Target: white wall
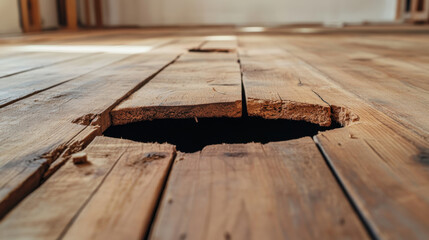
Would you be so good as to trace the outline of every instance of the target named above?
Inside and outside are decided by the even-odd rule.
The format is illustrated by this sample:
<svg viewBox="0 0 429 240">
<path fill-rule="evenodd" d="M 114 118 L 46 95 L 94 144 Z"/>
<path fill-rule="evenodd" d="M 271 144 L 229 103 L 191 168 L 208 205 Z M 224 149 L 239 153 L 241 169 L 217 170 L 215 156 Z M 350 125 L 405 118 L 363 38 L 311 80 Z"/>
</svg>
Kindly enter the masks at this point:
<svg viewBox="0 0 429 240">
<path fill-rule="evenodd" d="M 18 0 L 0 0 L 0 34 L 17 33 L 22 32 L 20 21 L 20 14 L 19 9 Z M 42 21 L 42 29 L 52 29 L 58 27 L 56 4 L 56 0 L 40 0 L 39 3 L 40 10 Z"/>
<path fill-rule="evenodd" d="M 19 12 L 18 1 L 16 0 L 0 0 L 0 34 L 11 33 L 17 33 L 21 32 L 19 16 Z"/>
<path fill-rule="evenodd" d="M 58 28 L 58 22 L 57 9 L 56 0 L 39 0 L 40 14 L 41 14 L 42 22 L 42 29 L 51 29 Z"/>
<path fill-rule="evenodd" d="M 395 16 L 396 0 L 119 0 L 104 0 L 105 23 L 109 25 L 137 25 L 141 26 L 160 25 L 190 25 L 213 24 L 260 25 L 272 25 L 296 23 L 358 23 L 363 21 L 380 22 L 393 21 Z"/>
</svg>

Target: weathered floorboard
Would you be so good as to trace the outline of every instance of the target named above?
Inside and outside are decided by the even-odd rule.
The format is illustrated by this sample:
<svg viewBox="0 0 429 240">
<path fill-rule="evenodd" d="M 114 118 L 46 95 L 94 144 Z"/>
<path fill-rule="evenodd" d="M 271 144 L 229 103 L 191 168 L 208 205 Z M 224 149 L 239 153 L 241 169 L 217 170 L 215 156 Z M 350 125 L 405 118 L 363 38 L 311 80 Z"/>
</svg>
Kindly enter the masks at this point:
<svg viewBox="0 0 429 240">
<path fill-rule="evenodd" d="M 2 57 L 0 59 L 0 80 L 1 82 L 5 81 L 5 77 L 16 74 L 28 71 L 63 62 L 75 59 L 88 55 L 84 53 L 69 53 L 65 54 L 51 53 L 38 52 L 30 53 L 26 52 L 22 53 L 18 52 L 11 52 L 14 53 L 10 56 Z M 3 48 L 2 51 L 7 50 L 7 48 Z"/>
<path fill-rule="evenodd" d="M 240 70 L 235 53 L 208 53 L 204 52 L 198 53 L 189 52 L 184 54 L 173 64 L 168 67 L 153 79 L 143 88 L 137 91 L 126 100 L 117 106 L 112 112 L 112 121 L 114 125 L 119 125 L 144 120 L 172 118 L 228 117 L 240 117 L 242 112 L 241 99 L 241 81 Z"/>
<path fill-rule="evenodd" d="M 84 57 L 31 71 L 15 75 L 0 79 L 0 107 L 4 106 L 25 97 L 74 79 L 90 72 L 114 63 L 132 55 L 132 51 L 135 46 L 137 54 L 142 44 L 147 51 L 148 51 L 172 40 L 166 39 L 151 38 L 146 40 L 134 41 L 133 45 L 109 46 L 103 47 L 99 49 L 99 53 L 88 54 Z M 64 55 L 64 53 L 57 53 L 54 55 Z M 117 41 L 111 41 L 110 39 L 109 43 L 114 43 Z M 120 42 L 126 41 L 122 39 Z"/>
<path fill-rule="evenodd" d="M 188 48 L 196 46 L 202 42 L 196 38 L 194 39 L 184 39 L 180 42 L 160 48 L 144 54 L 135 55 L 118 62 L 114 65 L 103 68 L 53 88 L 34 95 L 0 109 L 0 149 L 2 153 L 0 157 L 0 216 L 4 215 L 11 207 L 18 203 L 20 199 L 39 185 L 42 177 L 49 165 L 62 154 L 66 156 L 72 152 L 79 150 L 95 136 L 105 130 L 110 124 L 109 111 L 124 98 L 147 82 L 149 78 L 173 61 Z M 85 137 L 79 134 L 86 133 Z"/>
<path fill-rule="evenodd" d="M 118 61 L 128 56 L 123 54 L 120 55 L 116 54 L 92 54 L 85 57 L 59 64 L 15 75 L 0 79 L 0 107 L 7 105 L 25 97 L 71 80 Z"/>
<path fill-rule="evenodd" d="M 331 113 L 330 106 L 325 102 L 307 86 L 302 84 L 301 78 L 305 78 L 305 76 L 301 71 L 301 63 L 296 61 L 296 58 L 289 56 L 282 51 L 277 46 L 273 46 L 268 38 L 254 37 L 239 37 L 239 55 L 243 76 L 243 82 L 245 90 L 247 105 L 247 111 L 249 116 L 256 116 L 271 119 L 280 119 L 303 120 L 325 126 L 331 126 Z"/>
<path fill-rule="evenodd" d="M 109 174 L 97 192 L 93 195 L 91 200 L 79 215 L 65 235 L 63 239 L 134 239 L 138 240 L 143 238 L 147 231 L 151 222 L 153 214 L 175 154 L 174 146 L 166 144 L 137 143 L 129 141 L 130 143 L 114 168 Z M 111 148 L 110 143 L 104 147 Z M 125 140 L 116 140 L 119 142 Z"/>
<path fill-rule="evenodd" d="M 255 143 L 247 144 L 219 145 L 208 146 L 200 152 L 185 154 L 179 153 L 174 163 L 161 204 L 156 217 L 154 226 L 149 239 L 317 239 L 366 239 L 368 236 L 328 168 L 323 158 L 310 137 L 284 142 L 279 142 L 263 145 Z"/>
<path fill-rule="evenodd" d="M 323 151 L 347 192 L 371 231 L 378 238 L 421 239 L 428 235 L 429 221 L 425 218 L 429 213 L 429 180 L 428 167 L 425 161 L 429 145 L 427 141 L 394 120 L 370 106 L 366 100 L 344 90 L 340 86 L 349 84 L 358 84 L 359 80 L 346 75 L 331 74 L 335 69 L 331 63 L 332 71 L 326 71 L 319 69 L 318 64 L 324 64 L 321 59 L 313 66 L 300 59 L 301 55 L 307 56 L 304 51 L 294 52 L 295 56 L 285 51 L 284 55 L 289 56 L 290 66 L 299 63 L 300 85 L 308 87 L 330 105 L 333 119 L 343 124 L 345 128 L 319 133 L 315 139 Z M 289 50 L 294 49 L 293 45 L 289 46 L 282 38 L 260 42 Z"/>
<path fill-rule="evenodd" d="M 370 52 L 361 51 L 357 48 L 350 46 L 343 47 L 340 41 L 318 39 L 318 48 L 306 40 L 288 40 L 286 41 L 281 41 L 284 48 L 305 61 L 324 74 L 329 75 L 335 84 L 363 99 L 376 108 L 399 122 L 425 138 L 429 138 L 429 126 L 427 123 L 427 107 L 429 103 L 429 94 L 425 86 L 429 80 L 427 70 L 412 71 L 405 61 L 405 63 L 397 63 L 392 67 L 392 61 L 387 58 L 379 58 Z M 411 85 L 406 81 L 411 81 L 421 87 Z M 408 50 L 401 50 L 402 53 L 407 54 Z"/>
<path fill-rule="evenodd" d="M 154 207 L 174 154 L 174 147 L 167 144 L 147 144 L 118 139 L 103 137 L 96 137 L 93 142 L 83 151 L 87 154 L 88 163 L 74 164 L 71 160 L 39 188 L 30 195 L 3 219 L 0 225 L 0 239 L 57 239 L 61 237 L 67 239 L 140 239 L 145 232 Z"/>
</svg>

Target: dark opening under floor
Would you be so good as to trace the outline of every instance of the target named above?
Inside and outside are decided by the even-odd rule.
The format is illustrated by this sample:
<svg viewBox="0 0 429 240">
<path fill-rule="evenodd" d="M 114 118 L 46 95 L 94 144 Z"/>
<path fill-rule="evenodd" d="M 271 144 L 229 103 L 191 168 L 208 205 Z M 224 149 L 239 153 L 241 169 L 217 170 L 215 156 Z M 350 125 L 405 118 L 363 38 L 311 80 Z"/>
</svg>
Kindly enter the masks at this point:
<svg viewBox="0 0 429 240">
<path fill-rule="evenodd" d="M 104 132 L 105 136 L 128 139 L 133 141 L 146 142 L 169 143 L 175 145 L 178 151 L 185 152 L 195 152 L 201 150 L 207 145 L 227 143 L 244 143 L 255 142 L 266 143 L 276 141 L 284 141 L 303 137 L 316 135 L 318 132 L 341 127 L 338 123 L 328 127 L 324 127 L 303 121 L 279 120 L 270 120 L 259 118 L 248 118 L 204 118 L 198 119 L 198 123 L 195 119 L 170 119 L 146 121 L 111 127 Z"/>
</svg>

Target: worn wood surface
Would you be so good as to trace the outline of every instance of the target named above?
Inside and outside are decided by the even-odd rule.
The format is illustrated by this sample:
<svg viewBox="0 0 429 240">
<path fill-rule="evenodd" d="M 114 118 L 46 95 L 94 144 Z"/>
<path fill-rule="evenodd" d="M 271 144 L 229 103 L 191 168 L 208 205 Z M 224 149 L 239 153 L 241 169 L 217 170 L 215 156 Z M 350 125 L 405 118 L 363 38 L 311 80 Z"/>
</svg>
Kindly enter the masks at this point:
<svg viewBox="0 0 429 240">
<path fill-rule="evenodd" d="M 155 77 L 143 88 L 136 92 L 123 102 L 116 107 L 112 112 L 112 123 L 116 125 L 145 120 L 173 118 L 227 117 L 240 117 L 242 112 L 241 93 L 241 78 L 239 65 L 237 62 L 237 57 L 235 53 L 222 53 L 190 52 L 182 55 L 171 65 Z"/>
<path fill-rule="evenodd" d="M 323 151 L 335 173 L 356 206 L 373 235 L 380 238 L 399 239 L 405 238 L 414 239 L 422 239 L 429 235 L 428 229 L 429 221 L 424 217 L 429 213 L 428 190 L 429 185 L 428 166 L 424 161 L 429 144 L 425 139 L 421 137 L 425 133 L 416 134 L 405 127 L 402 121 L 397 121 L 376 110 L 377 106 L 364 97 L 360 98 L 356 96 L 354 91 L 345 91 L 342 84 L 364 84 L 367 80 L 358 81 L 353 77 L 335 73 L 342 72 L 342 68 L 332 62 L 329 68 L 323 68 L 331 62 L 320 59 L 312 62 L 309 54 L 303 50 L 298 53 L 293 45 L 281 38 L 277 40 L 278 47 L 294 53 L 291 57 L 300 62 L 301 68 L 300 73 L 305 73 L 306 77 L 301 79 L 302 86 L 308 86 L 330 105 L 334 118 L 348 127 L 318 134 L 315 139 Z M 378 89 L 378 97 L 388 100 L 390 96 L 391 88 L 386 87 Z M 394 78 L 384 78 L 384 84 L 388 87 L 389 81 L 393 88 L 398 81 Z M 428 98 L 427 94 L 420 94 L 419 97 Z M 370 92 L 371 90 L 360 89 L 363 93 Z M 329 55 L 325 55 L 323 59 L 329 59 Z M 351 64 L 348 69 L 354 69 Z"/>
<path fill-rule="evenodd" d="M 426 43 L 407 45 L 399 44 L 395 40 L 374 41 L 364 40 L 358 43 L 356 39 L 332 39 L 320 38 L 319 45 L 315 46 L 312 42 L 301 38 L 297 39 L 292 38 L 283 40 L 283 47 L 298 57 L 330 77 L 342 88 L 356 95 L 407 127 L 414 129 L 414 132 L 427 138 L 429 131 L 427 120 L 427 106 L 429 102 L 428 67 L 427 62 L 420 60 L 420 66 L 410 63 L 409 59 L 413 59 L 416 56 L 426 56 L 428 47 Z M 390 45 L 394 49 L 395 55 L 391 55 Z"/>
<path fill-rule="evenodd" d="M 57 63 L 51 66 L 41 67 L 32 71 L 29 71 L 0 79 L 0 107 L 7 105 L 25 97 L 53 87 L 75 79 L 93 71 L 106 67 L 141 51 L 145 50 L 149 51 L 154 48 L 163 44 L 170 42 L 172 40 L 155 38 L 136 42 L 131 41 L 132 45 L 108 45 L 112 51 L 108 51 L 108 47 L 98 49 L 95 47 L 93 53 L 80 53 L 78 58 Z M 51 56 L 63 56 L 62 58 L 73 56 L 77 54 L 63 53 L 60 51 L 67 51 L 70 45 L 51 45 L 45 49 L 59 52 L 50 54 L 52 62 L 55 58 Z M 115 41 L 109 40 L 108 44 L 119 44 L 125 41 Z M 24 59 L 28 56 L 35 54 L 30 52 L 19 56 Z M 79 51 L 78 45 L 71 49 L 73 51 Z M 35 61 L 35 59 L 31 59 L 24 61 L 23 66 L 26 66 L 26 61 Z M 74 43 L 70 46 L 74 44 L 82 44 L 82 42 Z M 42 57 L 42 62 L 36 61 L 40 64 L 44 62 Z M 137 48 L 133 53 L 133 47 Z M 143 45 L 146 48 L 139 48 Z M 45 48 L 41 46 L 42 50 Z"/>
<path fill-rule="evenodd" d="M 109 113 L 112 108 L 131 93 L 146 83 L 148 79 L 174 60 L 179 55 L 188 48 L 200 44 L 201 40 L 193 39 L 184 39 L 182 43 L 164 46 L 149 53 L 132 55 L 118 62 L 113 66 L 107 66 L 80 77 L 7 106 L 0 108 L 1 153 L 0 166 L 0 215 L 4 214 L 26 194 L 39 185 L 41 179 L 47 168 L 62 154 L 66 156 L 86 145 L 95 135 L 100 134 L 110 125 Z M 85 137 L 79 134 L 85 132 Z"/>
<path fill-rule="evenodd" d="M 366 239 L 368 236 L 325 163 L 314 142 L 309 137 L 285 142 L 270 143 L 265 145 L 254 143 L 249 144 L 217 145 L 206 147 L 200 152 L 189 154 L 179 154 L 176 159 L 151 234 L 150 239 L 309 239 Z"/>
<path fill-rule="evenodd" d="M 89 163 L 74 164 L 71 160 L 64 166 L 41 187 L 34 192 L 3 220 L 0 226 L 0 239 L 56 239 L 60 238 L 77 239 L 140 239 L 145 232 L 161 187 L 174 154 L 174 147 L 166 144 L 144 144 L 130 141 L 104 137 L 97 137 L 85 150 Z"/>
<path fill-rule="evenodd" d="M 247 105 L 247 111 L 250 116 L 257 116 L 269 119 L 280 119 L 303 120 L 325 126 L 331 126 L 331 113 L 329 105 L 307 86 L 302 84 L 304 79 L 310 77 L 303 69 L 302 64 L 297 59 L 282 51 L 271 42 L 269 38 L 247 37 L 241 37 L 239 44 L 239 53 L 240 61 L 243 73 L 243 82 L 245 90 Z"/>
<path fill-rule="evenodd" d="M 6 37 L 0 40 L 0 57 L 5 75 L 0 81 L 0 174 L 0 215 L 5 216 L 0 223 L 0 237 L 5 238 L 110 238 L 141 238 L 152 228 L 151 238 L 219 238 L 227 239 L 272 238 L 329 238 L 426 239 L 429 235 L 429 205 L 428 130 L 427 105 L 429 101 L 428 52 L 429 29 L 424 26 L 387 26 L 383 28 L 367 26 L 336 29 L 288 27 L 282 28 L 267 28 L 261 33 L 247 33 L 245 28 L 220 27 L 214 28 L 160 28 L 65 32 Z M 265 118 L 303 120 L 325 126 L 337 122 L 344 128 L 321 132 L 314 137 L 280 143 L 208 146 L 200 153 L 181 154 L 174 160 L 171 174 L 168 170 L 172 156 L 145 165 L 130 166 L 128 160 L 139 157 L 139 149 L 122 155 L 122 161 L 108 160 L 93 166 L 100 171 L 100 176 L 76 179 L 83 172 L 69 161 L 70 154 L 81 150 L 112 124 L 163 118 L 236 117 L 247 115 Z M 21 52 L 19 48 L 38 45 L 90 49 L 85 53 Z M 105 151 L 114 151 L 119 146 L 144 144 L 98 137 L 93 144 L 102 144 Z M 87 180 L 98 182 L 78 189 L 67 187 L 75 181 L 85 185 Z M 162 193 L 163 181 L 169 177 L 167 189 Z M 91 144 L 85 151 L 96 151 Z M 162 204 L 156 208 L 158 198 Z M 151 220 L 155 210 L 156 220 Z"/>
<path fill-rule="evenodd" d="M 2 56 L 0 59 L 0 82 L 8 81 L 6 77 L 16 74 L 32 70 L 41 68 L 57 63 L 59 63 L 85 56 L 85 53 L 70 53 L 64 54 L 41 52 L 32 52 L 28 53 L 24 52 L 10 52 L 8 56 Z"/>
</svg>

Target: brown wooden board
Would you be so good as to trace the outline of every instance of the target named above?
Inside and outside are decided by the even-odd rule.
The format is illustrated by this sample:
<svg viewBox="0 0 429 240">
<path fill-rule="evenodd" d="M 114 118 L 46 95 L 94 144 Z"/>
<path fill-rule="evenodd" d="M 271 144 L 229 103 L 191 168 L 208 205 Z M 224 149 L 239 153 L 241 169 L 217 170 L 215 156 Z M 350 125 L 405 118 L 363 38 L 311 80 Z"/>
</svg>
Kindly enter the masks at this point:
<svg viewBox="0 0 429 240">
<path fill-rule="evenodd" d="M 428 192 L 429 182 L 428 167 L 425 160 L 429 143 L 418 135 L 371 106 L 371 102 L 360 98 L 354 94 L 344 90 L 341 86 L 359 80 L 345 77 L 347 75 L 337 75 L 318 67 L 318 64 L 327 64 L 320 60 L 313 65 L 301 60 L 301 56 L 308 56 L 304 51 L 289 53 L 285 50 L 296 49 L 283 38 L 278 39 L 272 38 L 271 41 L 261 41 L 260 45 L 270 44 L 284 50 L 284 55 L 290 57 L 290 62 L 298 63 L 302 86 L 306 86 L 316 93 L 330 106 L 333 119 L 341 123 L 346 127 L 317 134 L 315 139 L 324 153 L 343 186 L 373 235 L 380 238 L 395 238 L 420 239 L 428 235 L 429 222 L 425 217 L 429 212 Z M 331 63 L 331 69 L 335 69 L 335 65 Z M 247 94 L 247 87 L 245 83 L 245 89 Z"/>
<path fill-rule="evenodd" d="M 384 57 L 378 57 L 380 53 L 375 54 L 367 49 L 362 50 L 355 46 L 341 46 L 344 44 L 336 40 L 322 39 L 318 39 L 318 47 L 307 40 L 300 41 L 294 40 L 283 41 L 283 47 L 320 71 L 330 76 L 335 84 L 363 99 L 378 109 L 396 120 L 405 126 L 413 129 L 415 133 L 427 138 L 429 133 L 429 127 L 427 123 L 427 106 L 429 103 L 429 95 L 427 90 L 428 74 L 428 70 L 411 65 L 405 60 L 398 61 Z M 408 51 L 407 48 L 400 48 L 395 50 L 404 54 L 409 54 L 412 50 Z"/>
<path fill-rule="evenodd" d="M 303 120 L 325 126 L 331 126 L 331 111 L 329 105 L 307 86 L 302 84 L 301 78 L 305 78 L 305 75 L 300 71 L 302 63 L 296 61 L 296 58 L 289 56 L 282 51 L 277 46 L 273 46 L 268 38 L 254 37 L 240 37 L 239 42 L 239 54 L 240 62 L 243 74 L 243 83 L 245 88 L 245 92 L 248 115 L 261 117 L 269 119 L 280 119 Z"/>
<path fill-rule="evenodd" d="M 64 54 L 41 52 L 21 52 L 11 51 L 9 56 L 0 56 L 0 82 L 4 82 L 6 78 L 5 77 L 24 72 L 64 62 L 83 57 L 89 55 L 84 53 L 68 53 Z M 2 48 L 2 51 L 8 51 L 8 48 Z"/>
<path fill-rule="evenodd" d="M 30 71 L 3 78 L 0 78 L 0 107 L 10 104 L 25 97 L 50 88 L 85 75 L 86 74 L 124 59 L 138 53 L 138 51 L 148 51 L 161 45 L 172 41 L 168 39 L 160 39 L 154 38 L 137 41 L 129 41 L 129 45 L 118 45 L 120 46 L 110 45 L 102 46 L 98 48 L 94 46 L 94 53 L 90 54 L 86 54 L 79 58 L 67 61 L 50 66 L 43 67 Z M 49 54 L 54 60 L 56 56 L 69 56 L 61 52 Z M 79 47 L 82 47 L 89 51 L 88 45 L 84 46 L 74 46 L 73 50 L 79 51 Z M 124 43 L 125 39 L 118 41 L 107 41 L 112 44 Z M 65 47 L 66 50 L 71 45 L 53 45 L 50 47 Z M 4 59 L 0 58 L 0 61 Z"/>
<path fill-rule="evenodd" d="M 103 137 L 96 137 L 93 142 L 83 151 L 87 156 L 88 163 L 75 164 L 71 161 L 67 162 L 62 168 L 3 219 L 0 225 L 0 238 L 5 239 L 124 239 L 141 239 L 146 230 L 159 194 L 175 152 L 173 146 L 166 144 L 147 144 L 118 139 Z"/>
<path fill-rule="evenodd" d="M 368 236 L 331 173 L 313 141 L 309 137 L 291 141 L 271 143 L 264 145 L 258 143 L 208 146 L 200 152 L 185 154 L 178 154 L 174 163 L 161 204 L 156 217 L 154 226 L 149 239 L 317 239 L 366 239 Z"/>
<path fill-rule="evenodd" d="M 120 104 L 135 102 L 134 109 L 140 109 L 139 116 L 148 116 L 147 102 L 156 102 L 151 110 L 160 112 L 163 118 L 196 117 L 192 110 L 208 99 L 230 103 L 241 100 L 240 71 L 243 78 L 245 98 L 250 116 L 304 120 L 323 125 L 340 122 L 345 128 L 319 133 L 314 139 L 329 164 L 329 169 L 309 138 L 280 143 L 208 146 L 200 153 L 182 154 L 177 158 L 152 231 L 152 238 L 186 238 L 261 239 L 288 236 L 295 238 L 321 238 L 368 237 L 362 226 L 366 227 L 371 237 L 379 239 L 425 239 L 429 234 L 429 191 L 427 101 L 427 27 L 409 26 L 391 26 L 382 31 L 380 27 L 347 27 L 343 29 L 305 28 L 266 28 L 264 33 L 239 33 L 237 50 L 234 28 L 173 28 L 127 29 L 19 36 L 5 41 L 20 41 L 27 44 L 91 45 L 98 46 L 121 44 L 145 46 L 148 36 L 158 48 L 145 53 L 118 59 L 110 64 L 59 85 L 45 74 L 35 75 L 32 81 L 30 73 L 52 68 L 64 63 L 59 63 L 4 78 L 18 80 L 19 75 L 27 76 L 21 88 L 18 82 L 8 81 L 9 93 L 29 92 L 25 97 L 0 108 L 0 216 L 4 214 L 48 177 L 53 175 L 37 190 L 25 200 L 0 222 L 0 238 L 44 236 L 78 238 L 116 236 L 123 238 L 141 238 L 145 233 L 166 172 L 165 164 L 154 173 L 138 167 L 128 168 L 127 161 L 117 163 L 102 185 L 82 187 L 82 192 L 93 197 L 91 202 L 78 198 L 76 206 L 65 200 L 67 207 L 56 205 L 52 214 L 45 203 L 63 197 L 47 194 L 44 189 L 54 178 L 56 186 L 49 189 L 58 194 L 68 184 L 66 176 L 60 176 L 63 169 L 70 169 L 69 154 L 79 151 L 111 125 L 110 111 Z M 229 78 L 225 92 L 219 91 L 220 86 L 197 84 L 200 79 L 221 85 Z M 0 61 L 19 57 L 0 51 Z M 229 108 L 217 108 L 218 117 L 230 114 Z M 99 62 L 98 56 L 112 56 L 106 53 L 82 57 Z M 160 76 L 167 80 L 156 94 Z M 198 111 L 205 114 L 213 100 Z M 106 176 L 106 168 L 100 165 L 101 176 Z M 166 106 L 175 110 L 170 112 L 161 111 Z M 66 219 L 55 220 L 63 212 Z M 100 209 L 107 209 L 104 215 L 99 215 Z M 146 179 L 154 179 L 153 184 L 147 184 Z M 189 48 L 203 51 L 187 52 Z M 38 214 L 43 208 L 47 215 Z M 33 81 L 35 88 L 27 88 Z M 134 99 L 139 93 L 150 91 Z"/>
<path fill-rule="evenodd" d="M 21 199 L 38 185 L 49 165 L 53 162 L 62 154 L 66 157 L 72 152 L 79 150 L 95 136 L 105 130 L 110 124 L 109 111 L 123 99 L 146 83 L 151 77 L 173 61 L 188 48 L 200 44 L 202 40 L 194 39 L 184 39 L 180 42 L 166 46 L 144 54 L 137 54 L 118 62 L 114 65 L 103 68 L 81 77 L 9 105 L 0 109 L 0 149 L 2 153 L 0 159 L 0 216 L 4 214 Z"/>
<path fill-rule="evenodd" d="M 112 123 L 116 125 L 145 120 L 173 118 L 229 117 L 240 117 L 242 113 L 241 92 L 241 81 L 240 70 L 235 53 L 197 52 L 190 52 L 184 54 L 173 64 L 168 67 L 153 79 L 143 88 L 136 92 L 123 102 L 116 107 L 112 112 Z"/>
</svg>

